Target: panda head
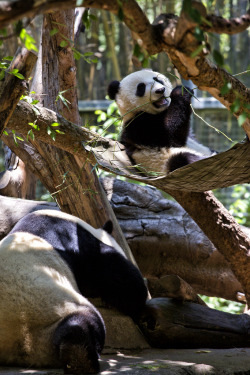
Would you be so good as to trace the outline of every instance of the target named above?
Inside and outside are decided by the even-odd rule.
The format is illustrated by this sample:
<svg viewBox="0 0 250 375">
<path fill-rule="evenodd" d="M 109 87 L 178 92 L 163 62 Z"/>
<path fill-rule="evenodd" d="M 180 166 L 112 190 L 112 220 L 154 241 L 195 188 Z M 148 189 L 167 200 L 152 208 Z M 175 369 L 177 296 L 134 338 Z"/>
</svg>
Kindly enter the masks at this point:
<svg viewBox="0 0 250 375">
<path fill-rule="evenodd" d="M 115 100 L 118 106 L 119 110 L 125 121 L 127 121 L 132 118 L 136 114 L 143 111 L 152 114 L 156 114 L 165 110 L 171 103 L 170 94 L 172 90 L 172 86 L 169 80 L 163 75 L 157 72 L 150 70 L 142 70 L 130 74 L 120 81 L 122 82 L 116 81 L 111 82 L 108 88 L 108 94 L 111 100 Z"/>
</svg>

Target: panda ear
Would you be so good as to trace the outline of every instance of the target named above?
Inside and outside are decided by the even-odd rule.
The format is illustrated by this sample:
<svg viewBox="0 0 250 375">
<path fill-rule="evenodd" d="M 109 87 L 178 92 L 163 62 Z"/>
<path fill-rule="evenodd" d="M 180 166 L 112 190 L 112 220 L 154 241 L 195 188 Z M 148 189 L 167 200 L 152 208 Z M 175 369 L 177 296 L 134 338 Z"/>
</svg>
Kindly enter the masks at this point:
<svg viewBox="0 0 250 375">
<path fill-rule="evenodd" d="M 116 94 L 118 93 L 120 86 L 120 82 L 118 81 L 113 81 L 109 84 L 108 89 L 108 94 L 111 100 L 115 100 Z"/>
<path fill-rule="evenodd" d="M 111 220 L 108 220 L 103 226 L 103 230 L 105 230 L 108 234 L 112 234 L 113 228 L 113 224 Z"/>
</svg>

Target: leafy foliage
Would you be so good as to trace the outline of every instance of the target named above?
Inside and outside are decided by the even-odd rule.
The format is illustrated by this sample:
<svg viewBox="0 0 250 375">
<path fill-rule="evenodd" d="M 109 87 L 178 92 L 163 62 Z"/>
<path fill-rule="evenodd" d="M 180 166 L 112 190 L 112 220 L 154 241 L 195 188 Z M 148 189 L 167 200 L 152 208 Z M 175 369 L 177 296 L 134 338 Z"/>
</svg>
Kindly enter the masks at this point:
<svg viewBox="0 0 250 375">
<path fill-rule="evenodd" d="M 94 125 L 88 126 L 90 130 L 94 131 L 102 136 L 116 140 L 117 140 L 118 137 L 121 130 L 122 121 L 118 110 L 117 104 L 113 101 L 109 106 L 107 110 L 107 112 L 100 110 L 96 110 L 95 113 L 97 116 L 97 122 L 101 125 L 99 126 Z"/>
<path fill-rule="evenodd" d="M 230 301 L 222 298 L 212 297 L 205 296 L 201 296 L 201 297 L 206 304 L 211 308 L 225 312 L 232 313 L 243 313 L 245 305 L 234 301 Z"/>
<path fill-rule="evenodd" d="M 36 46 L 36 42 L 34 38 L 29 34 L 25 28 L 22 28 L 22 29 L 19 36 L 22 42 L 28 50 L 35 50 L 33 51 L 38 52 L 38 48 Z"/>
<path fill-rule="evenodd" d="M 235 219 L 239 224 L 244 225 L 250 227 L 250 193 L 249 189 L 247 185 L 238 185 L 234 187 L 234 190 L 231 197 L 235 198 L 234 202 L 230 205 L 229 210 L 229 212 L 233 215 Z"/>
<path fill-rule="evenodd" d="M 0 62 L 0 80 L 3 80 L 5 76 L 5 73 L 11 74 L 20 79 L 25 79 L 25 77 L 20 73 L 18 69 L 14 69 L 10 70 L 9 71 L 10 63 L 13 59 L 13 57 L 11 56 L 5 56 L 7 57 L 3 57 L 3 58 Z"/>
</svg>

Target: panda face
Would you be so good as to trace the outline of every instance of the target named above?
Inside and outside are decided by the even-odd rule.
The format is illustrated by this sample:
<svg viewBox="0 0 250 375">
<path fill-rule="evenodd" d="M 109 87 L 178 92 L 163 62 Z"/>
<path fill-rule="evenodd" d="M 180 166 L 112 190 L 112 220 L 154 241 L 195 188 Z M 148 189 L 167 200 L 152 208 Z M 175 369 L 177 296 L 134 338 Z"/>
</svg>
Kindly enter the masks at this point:
<svg viewBox="0 0 250 375">
<path fill-rule="evenodd" d="M 113 90 L 109 88 L 110 97 L 116 100 L 120 113 L 125 119 L 127 121 L 137 113 L 142 111 L 147 113 L 156 114 L 163 111 L 169 106 L 171 101 L 170 94 L 172 90 L 172 86 L 169 80 L 163 74 L 149 70 L 144 70 L 132 73 L 124 78 L 120 83 L 116 81 L 116 86 Z"/>
</svg>

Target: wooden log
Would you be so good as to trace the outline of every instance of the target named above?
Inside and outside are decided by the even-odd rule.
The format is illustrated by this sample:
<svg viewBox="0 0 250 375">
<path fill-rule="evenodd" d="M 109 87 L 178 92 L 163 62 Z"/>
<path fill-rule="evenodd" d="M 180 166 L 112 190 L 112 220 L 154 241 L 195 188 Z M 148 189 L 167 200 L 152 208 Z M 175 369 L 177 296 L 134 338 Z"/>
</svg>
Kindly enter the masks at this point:
<svg viewBox="0 0 250 375">
<path fill-rule="evenodd" d="M 155 298 L 148 301 L 144 312 L 139 319 L 139 326 L 145 336 L 153 347 L 164 348 L 220 348 L 243 347 L 249 347 L 250 343 L 250 316 L 246 314 L 237 315 L 214 310 L 208 307 L 193 303 L 187 302 L 181 302 L 173 299 L 163 298 Z"/>
</svg>

